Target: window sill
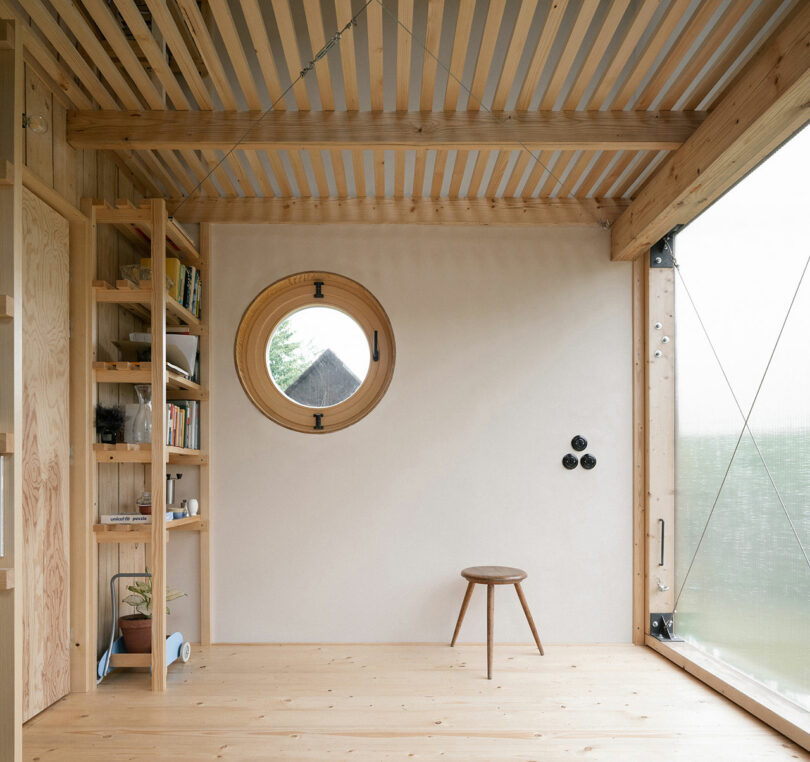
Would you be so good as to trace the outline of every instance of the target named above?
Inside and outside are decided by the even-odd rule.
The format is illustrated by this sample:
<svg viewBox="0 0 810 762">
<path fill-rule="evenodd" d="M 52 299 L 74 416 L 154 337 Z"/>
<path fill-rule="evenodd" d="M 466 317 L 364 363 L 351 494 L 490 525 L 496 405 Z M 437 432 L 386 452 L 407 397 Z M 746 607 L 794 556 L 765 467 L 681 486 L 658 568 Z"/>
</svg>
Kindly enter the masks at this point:
<svg viewBox="0 0 810 762">
<path fill-rule="evenodd" d="M 708 685 L 744 709 L 809 751 L 810 747 L 810 713 L 782 696 L 719 660 L 715 659 L 688 643 L 664 643 L 647 634 L 645 644 Z"/>
</svg>

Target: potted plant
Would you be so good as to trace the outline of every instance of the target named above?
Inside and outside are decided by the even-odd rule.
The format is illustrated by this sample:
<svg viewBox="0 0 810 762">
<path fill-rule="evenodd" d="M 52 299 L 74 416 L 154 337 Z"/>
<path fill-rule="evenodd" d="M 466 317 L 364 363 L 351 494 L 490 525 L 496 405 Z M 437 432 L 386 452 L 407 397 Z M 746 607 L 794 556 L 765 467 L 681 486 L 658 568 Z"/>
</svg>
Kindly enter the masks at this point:
<svg viewBox="0 0 810 762">
<path fill-rule="evenodd" d="M 132 584 L 127 587 L 131 594 L 126 597 L 123 602 L 133 606 L 137 613 L 120 617 L 118 623 L 121 630 L 127 653 L 151 653 L 152 586 L 152 580 L 151 576 Z M 178 590 L 171 589 L 167 587 L 166 597 L 167 603 L 187 594 Z M 170 614 L 168 606 L 165 613 Z M 147 567 L 146 572 L 150 573 Z"/>
</svg>

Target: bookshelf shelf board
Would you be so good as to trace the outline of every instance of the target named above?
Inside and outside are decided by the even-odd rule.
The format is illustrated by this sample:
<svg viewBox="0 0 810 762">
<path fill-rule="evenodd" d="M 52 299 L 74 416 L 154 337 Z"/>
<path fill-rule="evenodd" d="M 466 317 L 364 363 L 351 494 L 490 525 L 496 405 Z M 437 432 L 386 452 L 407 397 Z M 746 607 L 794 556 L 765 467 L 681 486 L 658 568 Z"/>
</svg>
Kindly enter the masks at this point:
<svg viewBox="0 0 810 762">
<path fill-rule="evenodd" d="M 118 383 L 151 384 L 151 362 L 93 362 L 96 383 Z M 202 399 L 204 395 L 202 387 L 197 383 L 176 372 L 166 370 L 166 388 L 174 392 L 184 392 L 175 396 L 174 399 Z"/>
<path fill-rule="evenodd" d="M 129 444 L 121 443 L 114 445 L 95 443 L 93 447 L 96 461 L 100 463 L 151 463 L 151 444 Z M 203 454 L 200 450 L 167 446 L 167 463 L 183 465 L 202 465 L 208 462 L 207 455 Z"/>
<path fill-rule="evenodd" d="M 151 523 L 140 523 L 136 524 L 94 524 L 93 530 L 97 543 L 148 543 L 152 541 Z M 200 516 L 193 516 L 184 518 L 167 521 L 166 526 L 168 530 L 200 531 L 205 527 Z"/>
<path fill-rule="evenodd" d="M 11 296 L 4 294 L 0 294 L 0 320 L 7 320 L 13 318 L 14 314 L 14 302 Z"/>
<path fill-rule="evenodd" d="M 93 282 L 96 302 L 117 304 L 143 320 L 149 320 L 151 312 L 152 281 L 141 281 L 139 289 L 128 281 L 117 281 L 115 287 L 104 281 L 98 280 Z M 166 302 L 167 324 L 173 326 L 186 326 L 199 329 L 202 321 L 167 293 Z"/>
<path fill-rule="evenodd" d="M 137 207 L 126 201 L 117 201 L 115 208 L 103 201 L 94 201 L 96 223 L 111 224 L 129 240 L 143 248 L 147 248 L 152 239 L 151 216 L 148 206 Z M 200 256 L 191 239 L 173 219 L 169 218 L 166 225 L 167 254 L 177 257 L 186 264 L 197 265 L 200 261 Z"/>
<path fill-rule="evenodd" d="M 151 653 L 119 653 L 117 654 L 112 654 L 110 658 L 110 667 L 151 667 Z"/>
</svg>

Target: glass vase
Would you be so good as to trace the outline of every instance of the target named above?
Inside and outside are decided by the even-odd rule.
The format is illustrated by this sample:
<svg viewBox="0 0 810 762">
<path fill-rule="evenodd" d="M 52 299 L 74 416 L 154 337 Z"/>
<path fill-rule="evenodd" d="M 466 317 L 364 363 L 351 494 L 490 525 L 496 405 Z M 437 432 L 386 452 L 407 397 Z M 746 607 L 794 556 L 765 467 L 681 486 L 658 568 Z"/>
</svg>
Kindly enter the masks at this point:
<svg viewBox="0 0 810 762">
<path fill-rule="evenodd" d="M 133 439 L 134 443 L 151 443 L 152 433 L 152 416 L 151 393 L 151 385 L 143 384 L 139 384 L 134 386 L 138 399 L 139 406 L 133 421 Z"/>
</svg>

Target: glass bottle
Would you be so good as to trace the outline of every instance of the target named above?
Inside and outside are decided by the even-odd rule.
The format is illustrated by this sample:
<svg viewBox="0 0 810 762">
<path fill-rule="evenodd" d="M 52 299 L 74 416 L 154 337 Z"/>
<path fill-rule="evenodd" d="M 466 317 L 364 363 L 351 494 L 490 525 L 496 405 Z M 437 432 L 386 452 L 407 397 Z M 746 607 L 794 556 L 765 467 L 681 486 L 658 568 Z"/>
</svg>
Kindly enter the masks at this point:
<svg viewBox="0 0 810 762">
<path fill-rule="evenodd" d="M 138 397 L 138 402 L 139 406 L 133 421 L 133 439 L 134 443 L 151 443 L 152 435 L 152 416 L 151 393 L 151 385 L 145 384 L 138 384 L 134 387 Z"/>
</svg>

